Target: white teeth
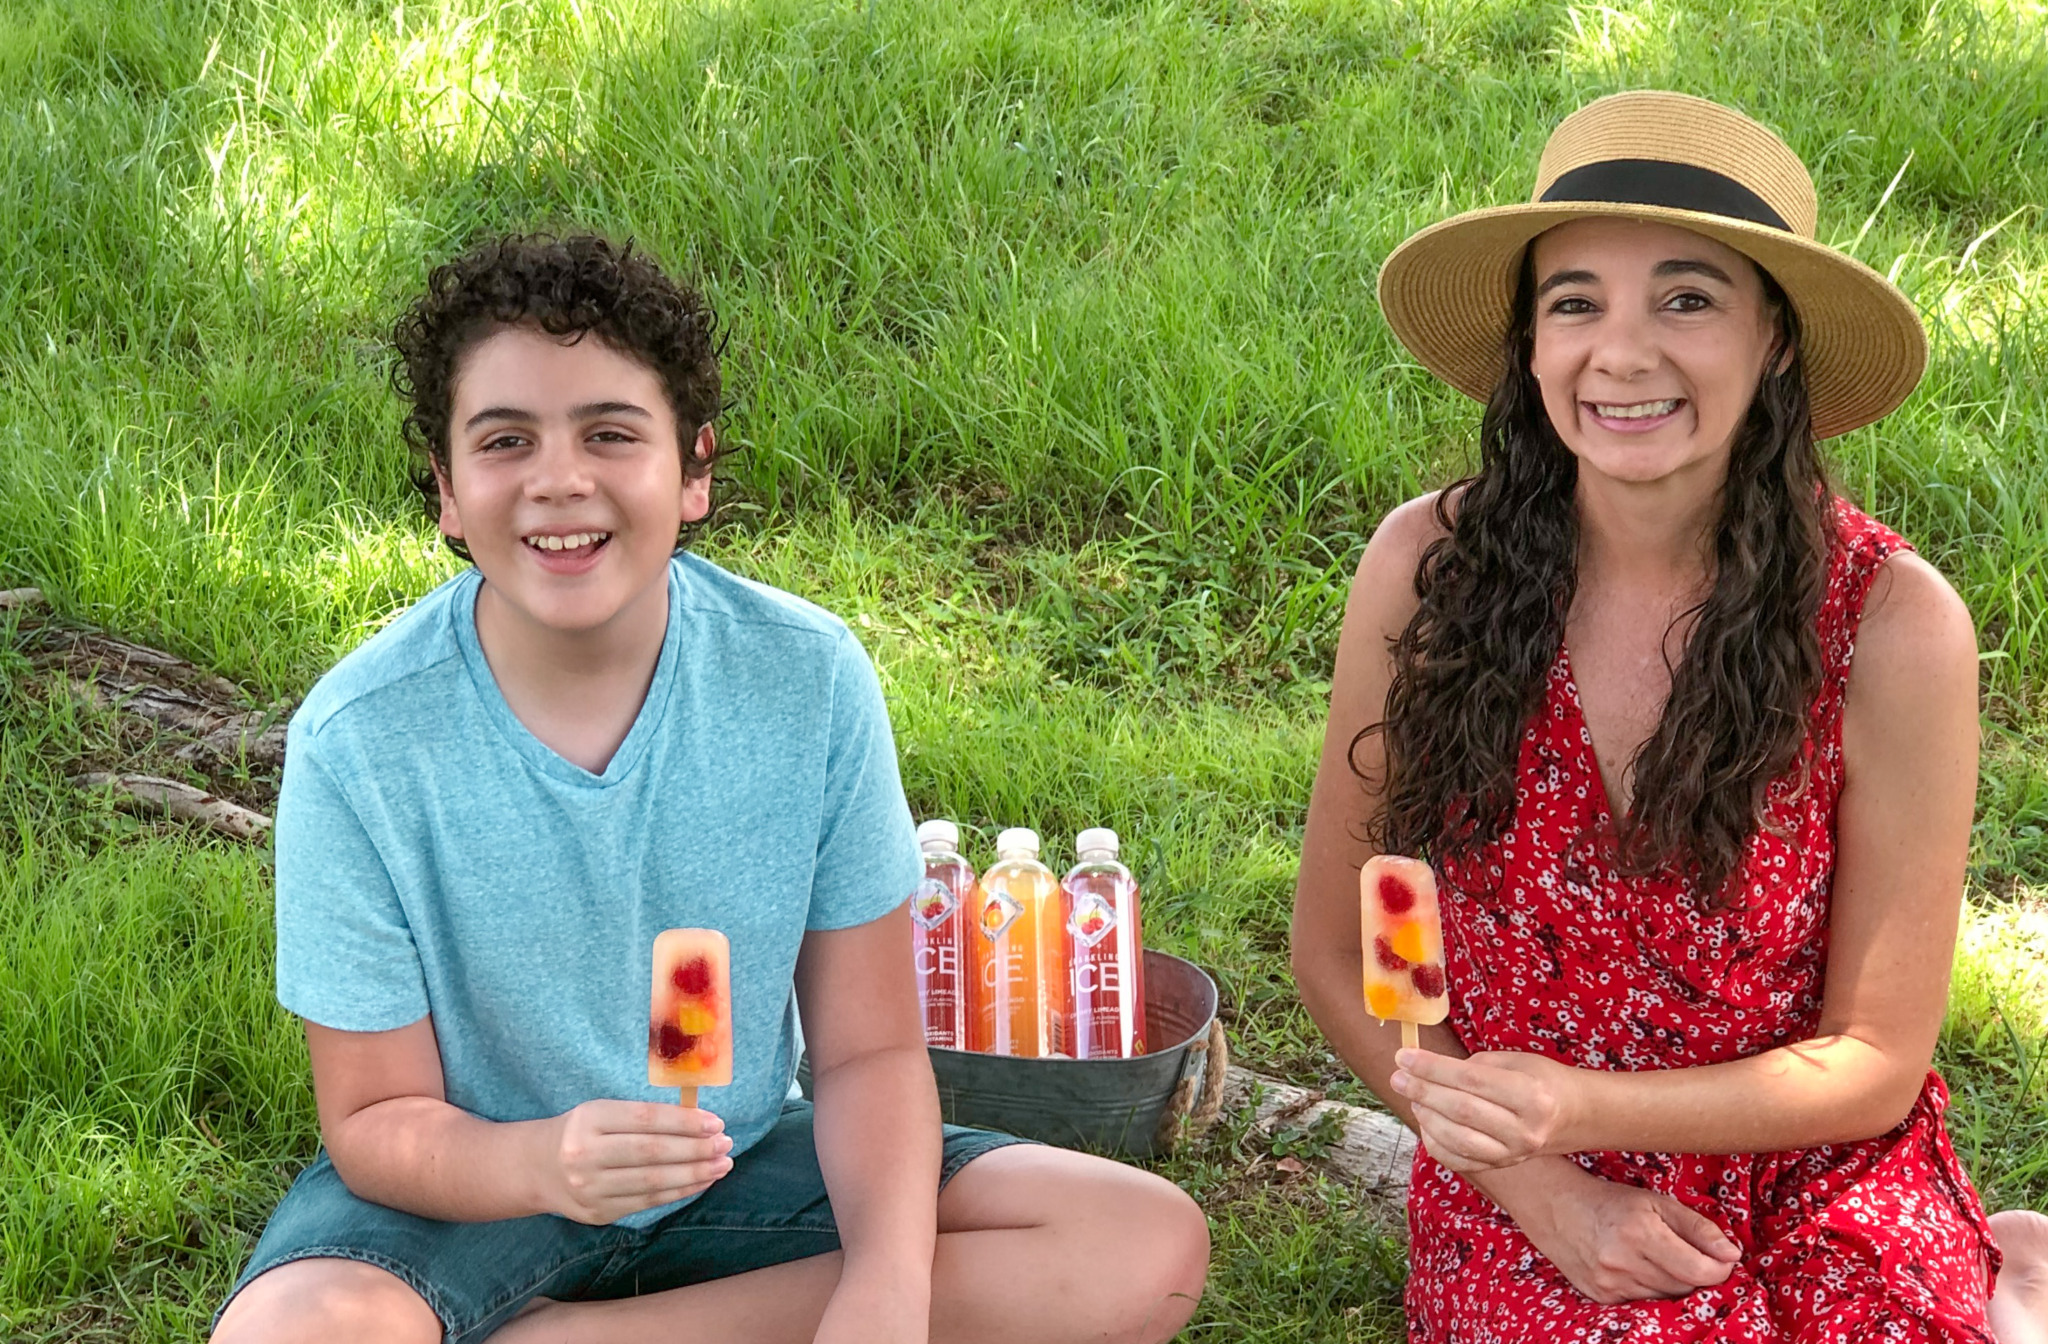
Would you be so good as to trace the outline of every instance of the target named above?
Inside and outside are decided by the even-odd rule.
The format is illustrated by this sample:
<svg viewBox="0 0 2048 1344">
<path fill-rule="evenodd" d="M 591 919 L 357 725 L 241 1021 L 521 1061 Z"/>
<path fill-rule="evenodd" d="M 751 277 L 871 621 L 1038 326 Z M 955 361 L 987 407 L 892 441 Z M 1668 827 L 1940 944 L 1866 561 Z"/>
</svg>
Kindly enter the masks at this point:
<svg viewBox="0 0 2048 1344">
<path fill-rule="evenodd" d="M 527 544 L 537 549 L 555 551 L 578 548 L 607 540 L 610 533 L 595 532 L 562 536 L 537 535 L 524 538 Z"/>
<path fill-rule="evenodd" d="M 1667 399 L 1661 401 L 1627 405 L 1594 404 L 1593 410 L 1602 418 L 1621 419 L 1652 418 L 1672 413 L 1680 405 L 1680 399 Z"/>
</svg>

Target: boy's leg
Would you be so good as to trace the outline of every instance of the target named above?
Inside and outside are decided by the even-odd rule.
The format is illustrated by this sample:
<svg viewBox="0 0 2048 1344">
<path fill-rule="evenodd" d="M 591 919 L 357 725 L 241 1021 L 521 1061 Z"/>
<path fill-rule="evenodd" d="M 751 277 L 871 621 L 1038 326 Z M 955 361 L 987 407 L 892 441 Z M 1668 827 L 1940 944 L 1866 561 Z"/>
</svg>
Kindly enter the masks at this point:
<svg viewBox="0 0 2048 1344">
<path fill-rule="evenodd" d="M 962 1168 L 941 1193 L 933 1286 L 932 1344 L 1054 1344 L 1080 1340 L 1148 1344 L 1172 1338 L 1191 1316 L 1203 1287 L 1209 1251 L 1206 1222 L 1199 1208 L 1180 1190 L 1157 1176 L 1104 1159 L 1040 1146 L 1009 1146 L 985 1153 Z M 837 1280 L 841 1257 L 835 1252 L 698 1284 L 613 1301 L 538 1303 L 492 1338 L 495 1344 L 543 1344 L 600 1338 L 611 1344 L 673 1340 L 677 1321 L 688 1319 L 694 1337 L 706 1340 L 810 1341 Z M 1018 1286 L 1027 1286 L 1027 1307 L 1019 1309 Z"/>
<path fill-rule="evenodd" d="M 463 1224 L 424 1219 L 362 1200 L 350 1193 L 323 1151 L 300 1175 L 274 1213 L 215 1326 L 214 1344 L 324 1344 L 373 1340 L 436 1344 L 444 1339 L 469 1344 L 487 1337 L 536 1295 L 579 1296 L 633 1234 L 627 1229 L 591 1227 L 548 1216 Z"/>
<path fill-rule="evenodd" d="M 374 1340 L 397 1344 L 439 1344 L 443 1337 L 442 1322 L 425 1300 L 393 1273 L 364 1262 L 337 1258 L 310 1258 L 287 1263 L 252 1280 L 227 1306 L 211 1338 L 213 1344 L 325 1344 L 329 1341 Z"/>
</svg>

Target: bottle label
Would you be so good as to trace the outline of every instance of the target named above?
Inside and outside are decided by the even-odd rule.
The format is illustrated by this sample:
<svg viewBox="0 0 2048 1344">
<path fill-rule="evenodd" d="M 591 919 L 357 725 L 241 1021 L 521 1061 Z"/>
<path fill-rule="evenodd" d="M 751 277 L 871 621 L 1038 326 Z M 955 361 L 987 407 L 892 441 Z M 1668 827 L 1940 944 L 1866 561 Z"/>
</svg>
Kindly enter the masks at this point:
<svg viewBox="0 0 2048 1344">
<path fill-rule="evenodd" d="M 918 885 L 912 899 L 912 913 L 915 920 L 928 931 L 937 929 L 956 909 L 958 901 L 949 885 L 936 879 L 927 878 Z"/>
<path fill-rule="evenodd" d="M 982 905 L 978 922 L 984 936 L 993 942 L 999 939 L 1021 913 L 1022 906 L 1006 892 L 996 891 L 987 895 Z"/>
<path fill-rule="evenodd" d="M 1069 930 L 1081 947 L 1090 949 L 1116 929 L 1117 919 L 1114 907 L 1100 895 L 1090 893 L 1075 903 Z"/>
</svg>

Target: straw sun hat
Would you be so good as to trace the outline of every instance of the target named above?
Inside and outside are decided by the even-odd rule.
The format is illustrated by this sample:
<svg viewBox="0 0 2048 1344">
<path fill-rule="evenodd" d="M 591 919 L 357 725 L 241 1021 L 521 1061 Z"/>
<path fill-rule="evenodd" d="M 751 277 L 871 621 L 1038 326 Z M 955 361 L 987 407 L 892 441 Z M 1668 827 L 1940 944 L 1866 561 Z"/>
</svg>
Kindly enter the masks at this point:
<svg viewBox="0 0 2048 1344">
<path fill-rule="evenodd" d="M 1379 303 L 1396 335 L 1426 368 L 1471 398 L 1486 401 L 1498 380 L 1520 263 L 1527 244 L 1550 227 L 1584 217 L 1622 217 L 1675 225 L 1714 239 L 1748 256 L 1783 287 L 1797 315 L 1815 436 L 1826 439 L 1874 422 L 1898 406 L 1918 382 L 1928 357 L 1925 336 L 1912 301 L 1872 269 L 1815 240 L 1816 198 L 1810 175 L 1792 150 L 1763 126 L 1719 104 L 1674 93 L 1643 91 L 1601 97 L 1565 118 L 1546 142 L 1530 203 L 1469 211 L 1423 229 L 1405 241 L 1386 261 L 1379 276 Z"/>
</svg>

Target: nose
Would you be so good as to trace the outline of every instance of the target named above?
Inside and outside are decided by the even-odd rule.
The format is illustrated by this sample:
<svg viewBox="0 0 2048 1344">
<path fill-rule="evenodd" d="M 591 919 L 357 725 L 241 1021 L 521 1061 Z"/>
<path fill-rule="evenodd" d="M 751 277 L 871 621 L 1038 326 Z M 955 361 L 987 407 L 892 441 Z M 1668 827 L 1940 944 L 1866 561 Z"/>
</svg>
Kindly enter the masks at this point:
<svg viewBox="0 0 2048 1344">
<path fill-rule="evenodd" d="M 587 456 L 579 439 L 573 432 L 542 433 L 533 461 L 533 469 L 527 479 L 527 495 L 537 502 L 561 503 L 581 500 L 593 493 L 594 483 Z"/>
<path fill-rule="evenodd" d="M 1597 327 L 1589 360 L 1592 370 L 1622 382 L 1643 376 L 1656 368 L 1661 358 L 1656 345 L 1651 323 L 1632 306 L 1616 305 L 1605 314 Z"/>
</svg>

